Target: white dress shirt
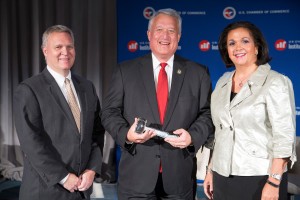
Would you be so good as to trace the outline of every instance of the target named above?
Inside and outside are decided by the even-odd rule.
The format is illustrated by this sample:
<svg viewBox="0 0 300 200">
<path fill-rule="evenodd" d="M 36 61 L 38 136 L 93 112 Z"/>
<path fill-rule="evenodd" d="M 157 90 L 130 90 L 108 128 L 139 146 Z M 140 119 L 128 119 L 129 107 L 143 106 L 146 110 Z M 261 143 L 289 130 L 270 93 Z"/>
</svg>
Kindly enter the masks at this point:
<svg viewBox="0 0 300 200">
<path fill-rule="evenodd" d="M 168 90 L 170 94 L 172 79 L 173 66 L 174 60 L 174 55 L 165 63 L 169 64 L 165 67 L 166 74 L 167 72 L 168 82 Z M 156 89 L 157 89 L 157 85 L 159 73 L 161 68 L 160 63 L 160 61 L 156 58 L 154 54 L 152 52 L 152 59 L 153 67 L 154 77 Z"/>
</svg>

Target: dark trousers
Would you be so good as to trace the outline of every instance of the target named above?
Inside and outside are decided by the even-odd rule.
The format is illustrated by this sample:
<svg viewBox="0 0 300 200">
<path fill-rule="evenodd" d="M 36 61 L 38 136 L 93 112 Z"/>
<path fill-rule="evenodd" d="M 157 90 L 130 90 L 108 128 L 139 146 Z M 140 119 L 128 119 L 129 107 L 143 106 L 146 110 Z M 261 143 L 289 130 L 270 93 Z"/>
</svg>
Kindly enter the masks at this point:
<svg viewBox="0 0 300 200">
<path fill-rule="evenodd" d="M 260 200 L 261 198 L 262 190 L 269 176 L 232 176 L 226 177 L 222 176 L 215 172 L 213 172 L 213 192 L 214 200 Z M 288 195 L 287 192 L 287 173 L 284 173 L 282 180 L 280 184 L 279 195 L 279 200 L 287 200 Z"/>
<path fill-rule="evenodd" d="M 118 187 L 118 199 L 121 200 L 194 200 L 194 195 L 193 188 L 192 188 L 187 192 L 184 194 L 167 194 L 164 189 L 163 184 L 162 175 L 160 172 L 159 174 L 156 186 L 154 190 L 154 191 L 149 194 L 144 194 L 138 193 L 131 191 L 126 191 L 124 190 L 120 187 Z"/>
</svg>

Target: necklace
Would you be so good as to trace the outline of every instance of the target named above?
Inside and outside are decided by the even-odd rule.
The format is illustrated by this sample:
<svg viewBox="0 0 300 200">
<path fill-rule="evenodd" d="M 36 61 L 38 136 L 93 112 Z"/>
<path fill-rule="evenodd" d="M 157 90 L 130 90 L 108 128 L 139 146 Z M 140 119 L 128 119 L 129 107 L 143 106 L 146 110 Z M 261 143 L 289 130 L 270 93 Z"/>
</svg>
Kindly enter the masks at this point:
<svg viewBox="0 0 300 200">
<path fill-rule="evenodd" d="M 247 79 L 251 74 L 247 76 L 243 79 L 241 79 L 237 77 L 237 78 L 239 81 L 238 85 L 241 89 L 243 87 L 244 83 L 243 83 L 246 79 L 247 81 Z"/>
<path fill-rule="evenodd" d="M 257 68 L 257 66 L 253 69 L 255 70 L 248 71 L 248 73 L 241 73 L 244 74 L 249 74 L 243 77 L 245 78 L 242 79 L 237 76 L 235 72 L 234 77 L 236 80 L 237 83 L 239 81 L 238 85 L 241 89 L 243 87 L 244 83 L 244 81 L 245 83 L 247 79 L 248 81 L 248 79 L 253 73 Z"/>
<path fill-rule="evenodd" d="M 243 81 L 246 79 L 243 80 L 239 79 L 240 81 L 238 85 L 240 86 L 238 87 L 243 87 L 244 83 L 243 85 Z"/>
</svg>

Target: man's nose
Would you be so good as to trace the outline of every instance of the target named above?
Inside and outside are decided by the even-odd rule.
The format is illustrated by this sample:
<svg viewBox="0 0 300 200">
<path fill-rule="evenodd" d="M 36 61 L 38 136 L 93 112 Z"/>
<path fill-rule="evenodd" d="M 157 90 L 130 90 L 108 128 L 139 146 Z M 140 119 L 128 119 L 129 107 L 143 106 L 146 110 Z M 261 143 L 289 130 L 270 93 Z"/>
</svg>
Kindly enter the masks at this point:
<svg viewBox="0 0 300 200">
<path fill-rule="evenodd" d="M 61 54 L 66 55 L 68 54 L 68 50 L 67 47 L 62 47 L 61 50 Z"/>
</svg>

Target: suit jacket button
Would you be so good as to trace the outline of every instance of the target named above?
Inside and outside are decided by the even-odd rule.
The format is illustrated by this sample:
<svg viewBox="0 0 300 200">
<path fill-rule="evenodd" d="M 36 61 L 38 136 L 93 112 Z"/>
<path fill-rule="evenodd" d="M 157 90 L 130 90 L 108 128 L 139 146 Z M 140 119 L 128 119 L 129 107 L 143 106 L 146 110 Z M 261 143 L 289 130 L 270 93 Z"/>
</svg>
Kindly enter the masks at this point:
<svg viewBox="0 0 300 200">
<path fill-rule="evenodd" d="M 230 125 L 230 130 L 233 131 L 232 125 L 231 127 Z"/>
<path fill-rule="evenodd" d="M 154 157 L 159 158 L 160 158 L 160 155 L 157 155 Z"/>
<path fill-rule="evenodd" d="M 220 124 L 220 129 L 222 129 L 222 124 Z"/>
</svg>

